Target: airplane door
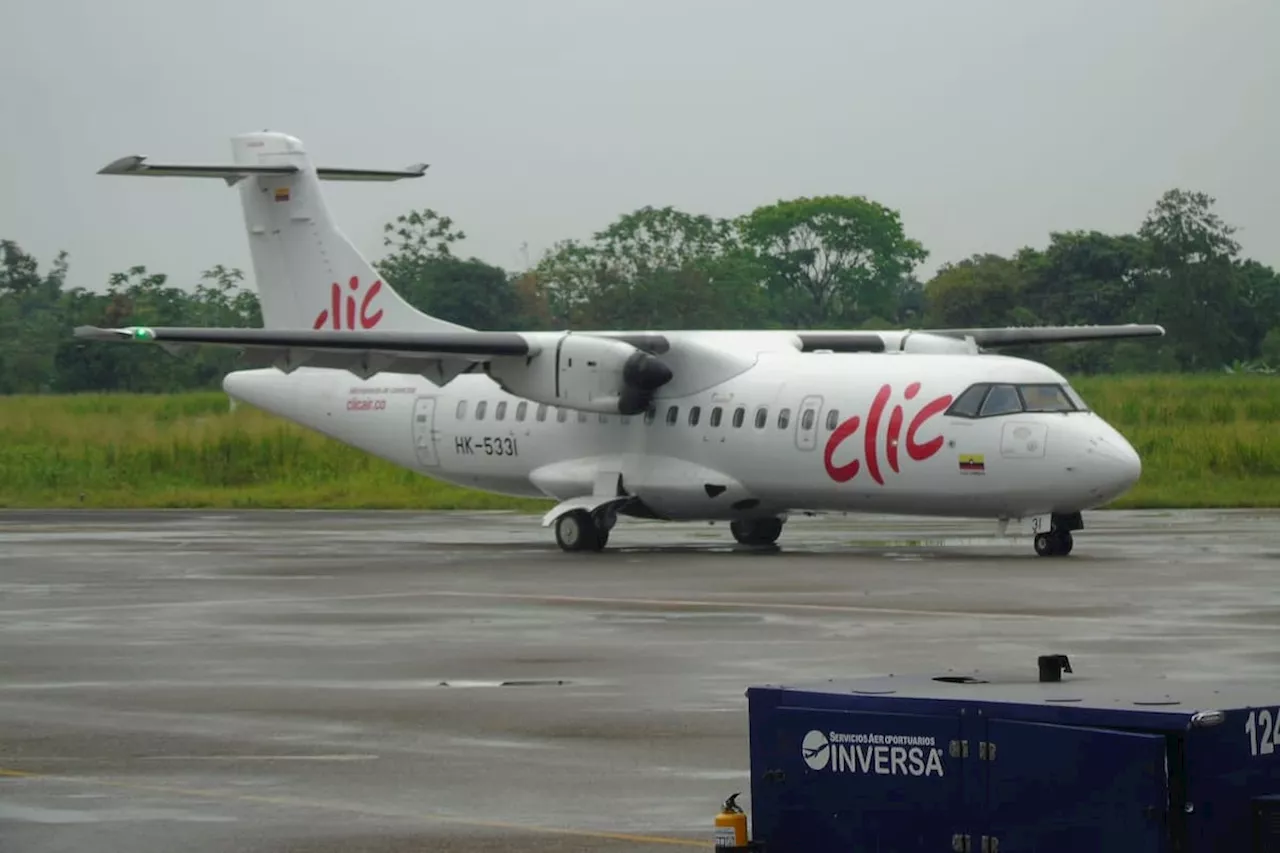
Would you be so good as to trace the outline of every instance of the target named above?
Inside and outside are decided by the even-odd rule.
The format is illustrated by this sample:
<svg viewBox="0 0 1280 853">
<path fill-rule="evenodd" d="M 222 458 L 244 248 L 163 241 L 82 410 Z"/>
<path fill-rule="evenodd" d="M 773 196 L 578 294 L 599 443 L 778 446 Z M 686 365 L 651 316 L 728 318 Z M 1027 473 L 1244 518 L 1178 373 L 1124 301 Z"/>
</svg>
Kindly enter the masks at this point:
<svg viewBox="0 0 1280 853">
<path fill-rule="evenodd" d="M 435 441 L 434 416 L 436 401 L 435 397 L 420 397 L 415 400 L 412 433 L 416 455 L 420 464 L 427 467 L 437 467 L 439 463 L 436 451 Z"/>
<path fill-rule="evenodd" d="M 822 396 L 810 396 L 803 399 L 796 420 L 796 443 L 799 450 L 815 450 L 819 419 L 822 407 Z"/>
</svg>

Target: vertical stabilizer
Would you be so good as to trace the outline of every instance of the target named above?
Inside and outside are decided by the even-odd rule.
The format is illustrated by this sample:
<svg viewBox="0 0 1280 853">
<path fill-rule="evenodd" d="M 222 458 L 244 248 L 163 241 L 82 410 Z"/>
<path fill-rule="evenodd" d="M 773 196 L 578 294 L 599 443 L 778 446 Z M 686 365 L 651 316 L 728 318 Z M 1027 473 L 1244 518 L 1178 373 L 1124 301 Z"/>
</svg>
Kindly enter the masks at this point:
<svg viewBox="0 0 1280 853">
<path fill-rule="evenodd" d="M 392 332 L 467 330 L 461 326 L 422 313 L 403 300 L 337 228 L 330 215 L 321 190 L 321 180 L 383 181 L 422 176 L 425 164 L 401 171 L 314 167 L 301 141 L 284 133 L 256 132 L 232 137 L 233 165 L 198 165 L 152 163 L 142 156 L 123 157 L 100 170 L 100 174 L 161 177 L 221 178 L 239 189 L 256 284 L 267 329 L 378 330 Z"/>
<path fill-rule="evenodd" d="M 300 140 L 282 133 L 260 132 L 233 137 L 234 161 L 239 166 L 293 166 L 298 170 L 290 174 L 250 174 L 238 182 L 256 281 L 266 328 L 303 329 L 409 331 L 439 331 L 464 328 L 417 311 L 393 291 L 334 223 L 323 195 L 319 175 Z"/>
</svg>

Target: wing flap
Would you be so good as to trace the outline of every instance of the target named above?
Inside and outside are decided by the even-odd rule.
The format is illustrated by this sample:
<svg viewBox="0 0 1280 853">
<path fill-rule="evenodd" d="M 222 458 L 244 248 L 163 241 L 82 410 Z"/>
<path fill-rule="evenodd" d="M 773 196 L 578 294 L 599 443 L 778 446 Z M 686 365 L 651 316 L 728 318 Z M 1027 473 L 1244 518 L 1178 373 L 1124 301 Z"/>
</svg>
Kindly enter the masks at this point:
<svg viewBox="0 0 1280 853">
<path fill-rule="evenodd" d="M 421 353 L 410 357 L 388 355 L 380 353 L 332 352 L 310 350 L 253 348 L 244 350 L 242 362 L 244 368 L 260 368 L 273 367 L 287 373 L 303 367 L 343 370 L 365 380 L 380 373 L 422 376 L 436 384 L 443 386 L 459 375 L 476 371 L 485 362 L 481 356 L 439 356 Z"/>
</svg>

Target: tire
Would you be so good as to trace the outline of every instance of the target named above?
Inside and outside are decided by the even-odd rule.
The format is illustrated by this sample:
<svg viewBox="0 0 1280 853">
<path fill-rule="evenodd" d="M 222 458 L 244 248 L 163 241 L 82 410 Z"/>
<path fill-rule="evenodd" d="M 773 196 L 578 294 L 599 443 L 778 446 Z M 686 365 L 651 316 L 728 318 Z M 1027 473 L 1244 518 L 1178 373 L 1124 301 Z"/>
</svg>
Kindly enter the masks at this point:
<svg viewBox="0 0 1280 853">
<path fill-rule="evenodd" d="M 1037 554 L 1042 557 L 1059 556 L 1067 556 L 1073 548 L 1073 538 L 1070 531 L 1056 530 L 1052 532 L 1036 534 L 1034 541 L 1034 546 Z"/>
<path fill-rule="evenodd" d="M 775 518 L 761 518 L 733 521 L 730 525 L 731 532 L 738 542 L 745 545 L 769 545 L 775 543 L 781 533 L 783 526 L 783 520 Z"/>
<path fill-rule="evenodd" d="M 582 510 L 574 510 L 560 517 L 555 524 L 556 543 L 566 552 L 574 552 L 586 550 L 599 550 L 603 545 L 600 534 L 588 513 Z"/>
</svg>

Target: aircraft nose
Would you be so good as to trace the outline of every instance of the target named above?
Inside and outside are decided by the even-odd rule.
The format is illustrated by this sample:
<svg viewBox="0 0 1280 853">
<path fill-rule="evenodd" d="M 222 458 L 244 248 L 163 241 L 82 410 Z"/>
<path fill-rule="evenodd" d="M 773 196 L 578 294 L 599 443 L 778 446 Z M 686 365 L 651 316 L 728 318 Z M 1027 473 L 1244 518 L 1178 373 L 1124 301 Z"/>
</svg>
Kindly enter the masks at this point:
<svg viewBox="0 0 1280 853">
<path fill-rule="evenodd" d="M 1084 449 L 1084 466 L 1088 472 L 1092 492 L 1106 502 L 1127 492 L 1139 479 L 1142 469 L 1141 459 L 1130 443 L 1114 428 L 1105 425 L 1089 438 Z"/>
</svg>

